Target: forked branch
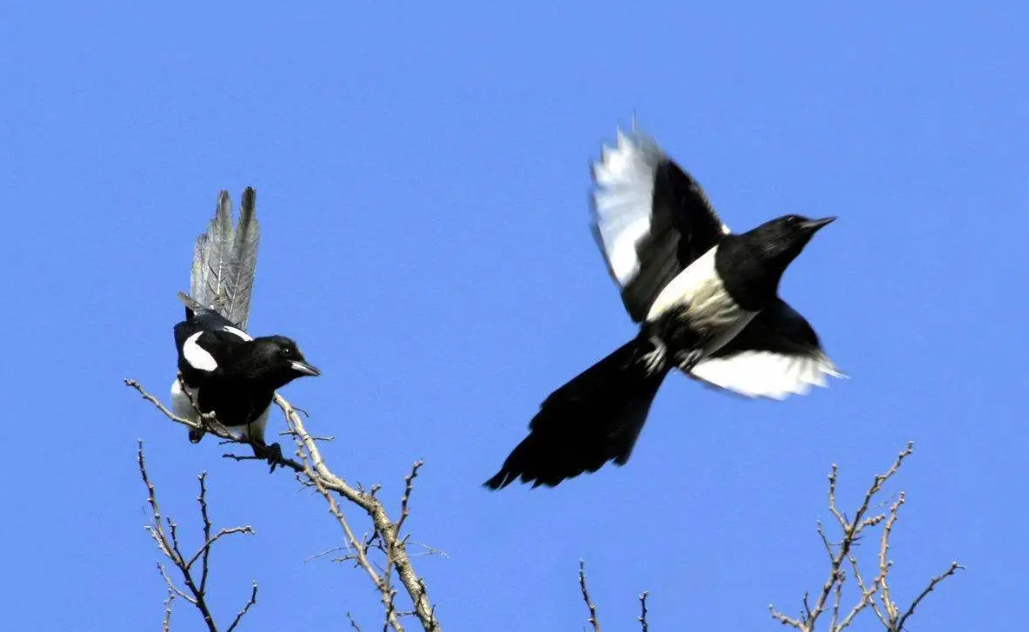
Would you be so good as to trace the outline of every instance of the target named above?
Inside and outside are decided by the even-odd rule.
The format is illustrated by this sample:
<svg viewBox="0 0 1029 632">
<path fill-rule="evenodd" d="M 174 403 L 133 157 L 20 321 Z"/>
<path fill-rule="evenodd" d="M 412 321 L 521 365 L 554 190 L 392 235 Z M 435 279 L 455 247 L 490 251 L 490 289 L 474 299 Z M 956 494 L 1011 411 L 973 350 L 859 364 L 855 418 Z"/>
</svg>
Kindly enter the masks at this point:
<svg viewBox="0 0 1029 632">
<path fill-rule="evenodd" d="M 285 416 L 289 434 L 294 438 L 296 460 L 282 456 L 272 457 L 273 464 L 293 471 L 302 485 L 315 489 L 326 500 L 328 511 L 341 526 L 347 558 L 363 569 L 378 591 L 384 610 L 386 626 L 397 632 L 404 632 L 403 616 L 415 616 L 424 632 L 443 632 L 430 599 L 425 582 L 414 570 L 401 529 L 410 514 L 410 504 L 415 480 L 422 465 L 421 461 L 414 463 L 410 473 L 405 479 L 405 488 L 400 504 L 400 515 L 395 523 L 390 517 L 385 507 L 376 495 L 377 486 L 368 490 L 350 485 L 328 467 L 318 444 L 324 438 L 311 435 L 306 429 L 301 412 L 278 394 L 274 400 Z M 125 380 L 125 384 L 136 391 L 171 421 L 208 432 L 232 443 L 247 443 L 214 420 L 202 416 L 201 424 L 178 417 L 134 380 Z M 187 573 L 198 560 L 202 563 L 201 577 L 195 592 L 175 592 L 178 596 L 186 598 L 199 607 L 206 587 L 207 561 L 210 548 L 219 538 L 238 532 L 231 530 L 224 530 L 212 536 L 205 530 L 205 545 L 189 558 L 179 557 Z M 366 538 L 358 536 L 351 527 L 340 500 L 355 505 L 369 516 L 371 523 L 370 536 Z M 392 584 L 394 572 L 410 601 L 410 612 L 400 612 L 395 603 L 397 593 Z M 369 558 L 373 548 L 381 552 L 385 559 L 380 566 Z M 224 455 L 237 461 L 253 460 L 250 456 Z M 242 609 L 233 625 L 249 610 L 252 603 Z M 170 543 L 167 550 L 176 553 L 175 544 Z M 192 579 L 191 574 L 185 581 L 188 588 Z M 206 522 L 206 504 L 202 506 Z M 208 628 L 215 631 L 212 620 Z M 256 600 L 256 585 L 252 594 Z"/>
<path fill-rule="evenodd" d="M 814 632 L 821 616 L 827 611 L 831 612 L 827 629 L 831 632 L 840 632 L 850 626 L 858 614 L 870 608 L 886 632 L 901 632 L 907 620 L 928 593 L 935 589 L 939 583 L 963 567 L 954 561 L 945 572 L 931 580 L 926 588 L 902 612 L 891 596 L 890 573 L 893 563 L 888 558 L 891 534 L 905 500 L 905 493 L 901 491 L 889 505 L 886 513 L 868 516 L 869 509 L 886 482 L 898 472 L 905 460 L 913 451 L 913 443 L 909 443 L 886 472 L 875 476 L 861 503 L 850 519 L 839 509 L 836 498 L 837 466 L 833 463 L 829 475 L 828 508 L 842 532 L 842 539 L 837 543 L 830 542 L 820 521 L 817 526 L 818 533 L 829 558 L 830 565 L 828 577 L 820 588 L 814 606 L 809 606 L 806 593 L 803 601 L 804 607 L 798 617 L 791 617 L 769 606 L 772 617 L 782 624 L 804 632 Z M 866 530 L 882 524 L 879 544 L 877 573 L 869 583 L 862 573 L 858 560 L 852 553 L 853 546 Z M 843 567 L 845 563 L 849 564 L 858 592 L 856 603 L 841 612 L 841 606 L 847 574 Z"/>
<path fill-rule="evenodd" d="M 199 474 L 199 493 L 197 497 L 203 524 L 203 542 L 195 552 L 187 558 L 183 553 L 179 542 L 177 524 L 169 517 L 162 516 L 156 495 L 156 490 L 146 470 L 142 440 L 137 444 L 137 460 L 142 479 L 147 489 L 151 518 L 151 522 L 146 528 L 163 554 L 179 572 L 187 589 L 180 589 L 168 574 L 164 565 L 159 563 L 158 568 L 168 588 L 168 597 L 166 601 L 162 629 L 166 632 L 170 630 L 173 600 L 177 596 L 191 604 L 198 610 L 209 632 L 218 632 L 218 627 L 207 604 L 207 580 L 209 573 L 209 556 L 212 546 L 222 538 L 237 534 L 254 534 L 253 529 L 248 526 L 224 528 L 212 535 L 213 527 L 208 515 L 206 473 Z M 257 583 L 254 581 L 249 598 L 225 631 L 232 632 L 255 603 L 257 595 Z M 194 565 L 199 561 L 201 565 L 200 580 L 196 579 Z"/>
</svg>

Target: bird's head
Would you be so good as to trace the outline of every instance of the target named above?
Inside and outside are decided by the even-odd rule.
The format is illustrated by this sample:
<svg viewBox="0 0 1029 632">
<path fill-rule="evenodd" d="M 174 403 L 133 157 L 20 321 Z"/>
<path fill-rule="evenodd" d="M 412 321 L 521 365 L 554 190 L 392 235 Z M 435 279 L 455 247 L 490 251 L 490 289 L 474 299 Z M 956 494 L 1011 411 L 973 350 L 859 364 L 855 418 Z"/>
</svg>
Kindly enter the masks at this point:
<svg viewBox="0 0 1029 632">
<path fill-rule="evenodd" d="M 783 268 L 796 258 L 817 231 L 834 221 L 836 217 L 828 217 L 814 220 L 798 215 L 787 215 L 772 220 L 750 231 L 754 243 L 759 248 L 763 259 L 777 264 Z"/>
<path fill-rule="evenodd" d="M 726 286 L 737 301 L 747 309 L 759 310 L 775 297 L 781 277 L 790 263 L 797 257 L 816 232 L 833 221 L 834 217 L 813 220 L 802 216 L 787 215 L 765 223 L 747 232 L 736 235 L 727 235 L 719 247 L 716 264 Z"/>
<path fill-rule="evenodd" d="M 266 336 L 253 339 L 249 365 L 254 376 L 266 380 L 276 388 L 282 387 L 298 377 L 320 375 L 320 371 L 308 363 L 292 339 L 282 336 Z"/>
</svg>

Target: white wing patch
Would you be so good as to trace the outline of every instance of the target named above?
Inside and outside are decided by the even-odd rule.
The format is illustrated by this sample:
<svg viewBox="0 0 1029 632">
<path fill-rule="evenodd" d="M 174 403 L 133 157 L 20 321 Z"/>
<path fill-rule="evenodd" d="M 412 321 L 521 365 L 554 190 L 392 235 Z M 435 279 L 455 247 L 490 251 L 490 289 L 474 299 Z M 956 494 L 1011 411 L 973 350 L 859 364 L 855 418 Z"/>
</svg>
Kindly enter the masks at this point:
<svg viewBox="0 0 1029 632">
<path fill-rule="evenodd" d="M 732 356 L 704 359 L 693 368 L 692 376 L 703 381 L 748 397 L 762 397 L 781 400 L 792 394 L 803 395 L 808 393 L 812 386 L 827 387 L 826 376 L 841 378 L 846 377 L 824 353 L 817 357 L 791 356 L 764 351 L 746 351 Z"/>
<path fill-rule="evenodd" d="M 715 268 L 715 254 L 717 250 L 716 245 L 684 269 L 664 287 L 654 300 L 646 318 L 648 322 L 656 320 L 665 312 L 672 307 L 691 303 L 695 294 L 704 289 L 706 295 L 719 296 L 731 302 L 731 298 L 725 290 Z"/>
<path fill-rule="evenodd" d="M 217 370 L 217 364 L 212 355 L 197 344 L 197 339 L 205 332 L 201 331 L 189 336 L 186 340 L 183 346 L 183 355 L 187 362 L 192 367 L 197 370 L 211 372 Z"/>
<path fill-rule="evenodd" d="M 222 329 L 227 332 L 232 334 L 244 341 L 251 341 L 253 340 L 252 336 L 241 330 L 235 327 L 231 326 L 224 326 Z"/>
<path fill-rule="evenodd" d="M 616 147 L 603 147 L 601 161 L 592 165 L 593 177 L 596 187 L 593 193 L 596 229 L 608 264 L 620 286 L 625 287 L 638 272 L 640 264 L 635 249 L 637 243 L 648 234 L 650 229 L 655 171 L 665 156 L 653 140 L 639 134 L 625 135 L 619 128 Z"/>
</svg>

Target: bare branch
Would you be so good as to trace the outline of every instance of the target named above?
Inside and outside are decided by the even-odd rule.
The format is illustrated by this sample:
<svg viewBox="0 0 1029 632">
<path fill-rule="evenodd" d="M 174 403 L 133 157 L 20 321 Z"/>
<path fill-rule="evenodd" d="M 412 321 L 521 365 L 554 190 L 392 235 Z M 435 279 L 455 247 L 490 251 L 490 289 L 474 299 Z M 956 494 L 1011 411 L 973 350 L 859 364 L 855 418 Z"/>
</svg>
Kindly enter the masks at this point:
<svg viewBox="0 0 1029 632">
<path fill-rule="evenodd" d="M 390 627 L 399 632 L 403 631 L 401 616 L 394 603 L 395 592 L 390 584 L 394 569 L 411 602 L 413 614 L 426 632 L 442 632 L 424 582 L 414 570 L 401 530 L 410 514 L 410 500 L 416 478 L 422 465 L 421 460 L 415 463 L 406 478 L 399 519 L 394 523 L 375 493 L 380 486 L 374 485 L 367 491 L 360 487 L 352 487 L 328 468 L 318 444 L 332 438 L 312 436 L 305 428 L 304 419 L 307 413 L 293 406 L 279 395 L 274 400 L 285 416 L 289 434 L 295 439 L 297 460 L 272 455 L 271 462 L 292 470 L 303 485 L 313 488 L 326 500 L 330 512 L 339 523 L 343 531 L 347 554 L 343 559 L 353 561 L 364 569 L 380 593 Z M 200 583 L 195 590 L 202 595 L 205 591 L 211 545 L 223 537 L 237 533 L 252 533 L 248 527 L 225 528 L 213 535 L 206 513 L 206 500 L 201 500 L 201 514 L 205 521 L 205 543 L 187 560 L 175 550 L 174 533 L 170 541 L 162 536 L 163 530 L 152 533 L 162 551 L 172 559 L 175 554 L 187 572 L 198 560 L 201 564 Z M 229 431 L 215 420 L 204 417 L 201 424 L 178 417 L 134 380 L 125 380 L 125 384 L 135 390 L 170 420 L 188 427 L 209 432 L 230 443 L 247 443 L 244 439 Z M 371 517 L 371 535 L 360 539 L 353 532 L 338 502 L 339 497 L 355 505 Z M 377 569 L 378 565 L 371 561 L 368 554 L 380 551 L 385 557 L 382 574 Z M 225 457 L 238 461 L 259 460 L 249 455 L 226 454 Z M 201 478 L 201 499 L 205 497 L 204 480 Z M 194 592 L 189 583 L 184 576 L 189 592 Z M 436 549 L 424 547 L 432 554 Z"/>
<path fill-rule="evenodd" d="M 787 616 L 770 607 L 770 613 L 774 620 L 803 632 L 814 632 L 819 617 L 827 610 L 831 610 L 829 632 L 840 632 L 850 626 L 861 611 L 869 607 L 887 632 L 901 632 L 906 618 L 912 614 L 919 603 L 940 582 L 961 568 L 956 562 L 944 573 L 934 578 L 903 615 L 900 615 L 896 604 L 892 599 L 889 586 L 889 573 L 893 564 L 888 558 L 891 534 L 905 500 L 904 492 L 900 492 L 884 514 L 867 515 L 874 497 L 881 492 L 883 485 L 897 473 L 904 461 L 913 451 L 913 443 L 909 443 L 886 472 L 875 476 L 853 518 L 849 519 L 838 508 L 836 499 L 837 465 L 833 465 L 830 470 L 828 502 L 830 510 L 844 535 L 838 544 L 831 543 L 819 521 L 817 531 L 830 560 L 829 576 L 821 588 L 813 608 L 808 606 L 806 593 L 802 617 L 795 619 Z M 882 525 L 878 555 L 878 573 L 869 584 L 862 575 L 858 561 L 851 551 L 864 530 Z M 841 605 L 847 576 L 841 567 L 844 561 L 848 561 L 853 572 L 859 595 L 858 600 L 841 619 Z M 827 603 L 831 594 L 832 606 Z"/>
<path fill-rule="evenodd" d="M 362 628 L 359 626 L 349 611 L 346 614 L 346 615 L 351 625 L 352 629 L 358 632 L 363 632 Z"/>
<path fill-rule="evenodd" d="M 898 632 L 902 631 L 908 618 L 913 615 L 916 608 L 927 595 L 934 590 L 937 585 L 945 579 L 953 575 L 959 570 L 965 569 L 955 560 L 945 572 L 937 576 L 933 577 L 927 587 L 917 596 L 908 609 L 900 618 L 894 628 Z"/>
<path fill-rule="evenodd" d="M 124 384 L 138 392 L 144 400 L 149 402 L 171 421 L 184 425 L 192 429 L 202 430 L 218 437 L 227 443 L 253 446 L 250 442 L 240 435 L 235 434 L 219 423 L 213 416 L 205 415 L 203 424 L 199 424 L 187 419 L 177 416 L 154 396 L 145 390 L 138 381 L 131 379 L 125 379 Z M 241 461 L 253 460 L 267 463 L 270 457 L 274 466 L 286 467 L 296 472 L 301 472 L 303 468 L 300 463 L 284 457 L 278 458 L 271 454 L 263 456 L 224 454 L 223 457 Z"/>
<path fill-rule="evenodd" d="M 396 524 L 396 532 L 399 536 L 403 524 L 409 514 L 409 509 L 408 505 L 413 488 L 413 480 L 417 477 L 418 471 L 423 466 L 424 462 L 420 460 L 413 463 L 411 473 L 405 477 L 405 491 L 401 503 L 401 515 Z"/>
<path fill-rule="evenodd" d="M 164 565 L 158 562 L 157 566 L 169 590 L 169 597 L 165 604 L 164 630 L 170 628 L 171 604 L 175 594 L 195 606 L 200 613 L 209 632 L 219 632 L 206 601 L 206 582 L 209 570 L 208 562 L 211 546 L 221 537 L 235 533 L 254 533 L 251 527 L 234 527 L 220 530 L 215 536 L 211 536 L 212 525 L 208 516 L 206 500 L 206 473 L 199 475 L 200 492 L 197 498 L 201 511 L 205 541 L 189 561 L 185 560 L 180 548 L 176 523 L 161 514 L 154 486 L 146 470 L 142 440 L 137 444 L 137 461 L 148 495 L 148 502 L 151 509 L 151 524 L 146 527 L 161 551 L 179 571 L 189 593 L 178 588 L 168 574 Z M 257 585 L 255 581 L 249 600 L 226 631 L 231 632 L 250 608 L 256 601 Z M 195 580 L 190 567 L 198 560 L 202 560 L 202 575 L 199 585 Z"/>
<path fill-rule="evenodd" d="M 165 608 L 162 625 L 162 632 L 170 632 L 170 627 L 172 612 L 172 604 L 175 597 L 175 592 L 173 588 L 169 586 L 168 591 L 168 596 L 164 603 L 165 603 Z"/>
<path fill-rule="evenodd" d="M 252 584 L 252 590 L 247 602 L 246 602 L 244 606 L 238 613 L 228 628 L 226 632 L 233 632 L 233 631 L 252 606 L 256 604 L 256 601 L 258 589 L 258 585 L 255 580 Z"/>
<path fill-rule="evenodd" d="M 588 620 L 591 625 L 594 632 L 601 632 L 601 628 L 597 616 L 596 608 L 590 598 L 588 593 L 585 572 L 585 565 L 584 560 L 580 560 L 579 576 L 579 583 L 582 596 L 590 615 Z"/>
<path fill-rule="evenodd" d="M 639 599 L 641 607 L 641 615 L 637 619 L 641 626 L 641 632 L 648 632 L 647 611 L 648 613 L 646 601 L 649 591 L 645 591 L 639 595 Z"/>
<path fill-rule="evenodd" d="M 387 565 L 396 568 L 399 578 L 412 602 L 415 615 L 426 632 L 443 632 L 435 615 L 435 607 L 431 604 L 424 581 L 415 572 L 396 524 L 391 521 L 383 505 L 374 494 L 374 488 L 369 492 L 362 492 L 350 486 L 328 468 L 316 442 L 306 429 L 302 418 L 295 408 L 278 393 L 274 400 L 283 412 L 304 462 L 303 474 L 310 482 L 318 484 L 362 508 L 371 517 L 374 531 L 383 544 L 387 558 Z M 414 477 L 414 467 L 409 485 Z"/>
</svg>

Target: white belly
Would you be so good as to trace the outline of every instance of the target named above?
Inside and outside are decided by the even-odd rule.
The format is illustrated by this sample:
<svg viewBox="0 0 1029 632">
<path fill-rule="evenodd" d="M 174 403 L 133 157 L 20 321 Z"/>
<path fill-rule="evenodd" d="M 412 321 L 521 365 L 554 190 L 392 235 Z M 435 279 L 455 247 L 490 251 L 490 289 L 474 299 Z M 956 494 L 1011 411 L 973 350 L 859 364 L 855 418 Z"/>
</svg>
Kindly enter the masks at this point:
<svg viewBox="0 0 1029 632">
<path fill-rule="evenodd" d="M 171 387 L 172 412 L 178 417 L 194 422 L 199 422 L 199 416 L 192 402 L 196 400 L 198 389 L 187 387 L 184 391 L 180 380 L 175 379 Z M 249 425 L 233 426 L 226 426 L 231 431 L 241 435 L 245 439 L 253 438 L 263 441 L 270 408 L 269 405 L 256 420 Z"/>
<path fill-rule="evenodd" d="M 758 313 L 742 309 L 733 299 L 715 271 L 716 246 L 704 254 L 676 276 L 658 295 L 648 312 L 647 321 L 655 321 L 670 309 L 686 307 L 681 316 L 693 331 L 708 337 L 710 341 L 703 350 L 705 356 L 715 352 L 735 337 Z"/>
</svg>

